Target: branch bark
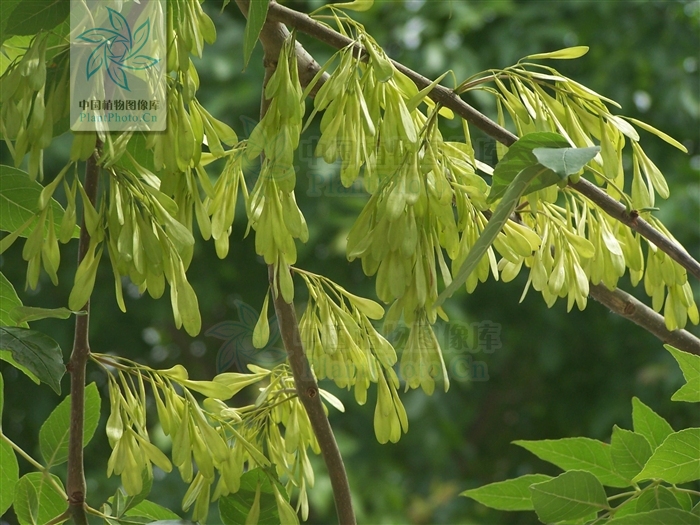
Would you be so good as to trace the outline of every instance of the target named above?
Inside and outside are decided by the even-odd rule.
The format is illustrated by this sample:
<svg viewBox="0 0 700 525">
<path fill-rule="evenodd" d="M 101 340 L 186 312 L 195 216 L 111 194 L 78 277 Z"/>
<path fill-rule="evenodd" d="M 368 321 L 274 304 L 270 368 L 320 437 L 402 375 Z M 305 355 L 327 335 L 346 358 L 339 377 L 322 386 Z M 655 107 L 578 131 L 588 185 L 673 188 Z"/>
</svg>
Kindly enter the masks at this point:
<svg viewBox="0 0 700 525">
<path fill-rule="evenodd" d="M 295 382 L 296 392 L 308 415 L 310 423 L 328 471 L 332 487 L 339 525 L 355 525 L 356 521 L 345 466 L 331 427 L 323 407 L 318 386 L 305 353 L 293 304 L 286 303 L 279 288 L 275 289 L 275 265 L 269 265 L 268 270 L 269 281 L 273 292 L 273 301 L 281 335 Z M 263 91 L 276 67 L 281 48 L 289 33 L 284 24 L 268 20 L 263 26 L 260 36 L 264 51 L 265 79 L 263 85 Z M 296 50 L 300 81 L 305 86 L 310 82 L 320 68 L 317 62 L 297 42 Z M 237 5 L 247 18 L 248 12 L 249 0 L 236 0 Z M 263 94 L 261 102 L 261 119 L 265 114 L 270 103 Z"/>
<path fill-rule="evenodd" d="M 697 279 L 700 280 L 700 263 L 687 253 L 685 249 L 652 226 L 635 212 L 629 213 L 622 204 L 609 196 L 593 184 L 581 178 L 578 183 L 569 183 L 570 186 L 584 195 L 612 217 L 622 222 L 653 243 L 682 266 Z M 367 59 L 367 52 L 351 39 L 316 21 L 305 14 L 272 2 L 269 4 L 268 19 L 282 22 L 323 42 L 338 49 L 352 45 L 360 52 L 363 59 Z M 508 146 L 514 143 L 519 137 L 496 123 L 464 101 L 453 90 L 437 84 L 428 96 L 436 102 L 448 108 L 496 140 Z M 420 90 L 427 87 L 432 81 L 398 62 L 392 61 L 395 67 L 413 81 Z"/>
<path fill-rule="evenodd" d="M 353 508 L 349 484 L 343 460 L 339 450 L 330 424 L 325 414 L 319 393 L 319 388 L 305 354 L 300 334 L 293 304 L 285 303 L 280 290 L 276 290 L 274 305 L 280 332 L 287 353 L 294 378 L 297 394 L 307 413 L 327 468 L 332 486 L 339 525 L 355 525 L 356 521 Z M 271 285 L 274 281 L 274 266 L 269 266 L 269 278 Z"/>
<path fill-rule="evenodd" d="M 82 309 L 87 313 L 76 317 L 73 350 L 67 367 L 71 376 L 71 397 L 67 478 L 66 491 L 68 496 L 70 513 L 76 525 L 89 525 L 85 509 L 86 486 L 84 474 L 83 441 L 86 365 L 90 353 L 89 336 L 90 303 L 89 299 Z M 98 140 L 93 154 L 88 158 L 85 169 L 84 189 L 93 206 L 96 201 L 99 175 L 100 169 L 98 164 L 99 152 L 102 143 Z M 83 216 L 78 249 L 78 266 L 87 253 L 90 241 L 90 237 Z"/>
<path fill-rule="evenodd" d="M 669 331 L 665 325 L 664 317 L 629 294 L 620 289 L 610 291 L 602 285 L 589 284 L 589 295 L 598 302 L 608 307 L 611 311 L 628 319 L 651 333 L 663 342 L 690 353 L 700 355 L 700 340 L 688 331 L 684 330 Z"/>
</svg>

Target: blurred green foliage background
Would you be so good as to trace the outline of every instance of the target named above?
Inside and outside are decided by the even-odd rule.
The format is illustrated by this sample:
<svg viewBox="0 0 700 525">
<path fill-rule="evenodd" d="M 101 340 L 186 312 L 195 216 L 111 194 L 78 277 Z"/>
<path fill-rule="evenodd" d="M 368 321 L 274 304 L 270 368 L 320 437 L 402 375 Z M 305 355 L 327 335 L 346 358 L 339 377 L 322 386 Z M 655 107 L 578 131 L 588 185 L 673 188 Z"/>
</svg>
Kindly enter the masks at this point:
<svg viewBox="0 0 700 525">
<path fill-rule="evenodd" d="M 462 292 L 447 303 L 454 324 L 490 321 L 500 326 L 500 349 L 472 354 L 451 343 L 444 348 L 453 379 L 450 391 L 428 397 L 418 390 L 403 395 L 411 428 L 398 444 L 378 445 L 371 424 L 376 394 L 370 393 L 368 404 L 358 408 L 351 395 L 330 384 L 322 384 L 345 400 L 346 414 L 330 414 L 353 487 L 359 524 L 507 524 L 534 523 L 533 513 L 498 513 L 457 495 L 463 490 L 535 471 L 553 474 L 557 470 L 509 443 L 516 439 L 543 439 L 582 435 L 607 441 L 613 424 L 631 427 L 631 396 L 638 396 L 678 428 L 700 424 L 700 414 L 668 399 L 681 382 L 680 371 L 656 339 L 591 300 L 586 311 L 567 314 L 561 301 L 550 310 L 533 290 L 518 304 L 525 280 L 523 275 L 510 284 L 487 282 L 469 296 Z M 575 45 L 590 45 L 590 53 L 580 60 L 554 63 L 562 72 L 623 104 L 623 113 L 646 121 L 684 142 L 690 153 L 686 156 L 645 132 L 642 145 L 668 178 L 671 200 L 660 204 L 659 217 L 696 258 L 700 251 L 700 1 L 543 1 L 377 0 L 373 9 L 357 16 L 390 56 L 430 77 L 452 68 L 458 80 L 484 69 L 507 66 L 525 55 Z M 204 333 L 219 322 L 236 319 L 237 299 L 259 309 L 267 286 L 265 265 L 255 254 L 253 237 L 244 238 L 245 214 L 239 208 L 227 259 L 218 260 L 212 243 L 199 242 L 189 275 L 200 300 L 204 331 L 196 339 L 174 329 L 168 298 L 155 301 L 127 286 L 127 314 L 120 313 L 115 303 L 111 271 L 104 260 L 92 302 L 91 344 L 94 351 L 118 353 L 162 369 L 182 362 L 196 379 L 209 378 L 216 374 L 216 356 L 222 342 Z M 311 125 L 299 146 L 297 199 L 310 227 L 310 241 L 300 248 L 299 267 L 324 274 L 358 294 L 375 298 L 372 281 L 363 276 L 359 262 L 347 263 L 343 249 L 344 238 L 367 196 L 341 194 L 337 169 L 311 157 L 319 129 Z M 202 80 L 199 96 L 205 107 L 246 137 L 258 115 L 262 71 L 259 45 L 247 70 L 242 72 L 243 18 L 233 3 L 221 13 L 221 2 L 209 0 L 204 5 L 217 24 L 218 40 L 196 64 Z M 2 430 L 38 457 L 37 429 L 59 400 L 46 386 L 37 387 L 3 362 L 6 401 Z M 75 244 L 64 251 L 60 287 L 54 288 L 44 274 L 37 291 L 22 291 L 25 267 L 18 244 L 0 258 L 0 269 L 16 286 L 25 305 L 65 306 L 71 286 Z M 96 507 L 115 491 L 117 479 L 104 480 L 109 448 L 100 429 L 86 452 L 89 501 Z M 316 458 L 317 483 L 311 494 L 311 524 L 332 523 L 334 514 L 329 482 L 320 459 Z M 177 510 L 185 488 L 176 475 L 160 475 L 151 499 Z M 72 341 L 72 322 L 45 320 L 34 325 L 60 341 L 67 358 Z M 49 177 L 65 164 L 71 137 L 63 136 L 45 156 Z M 487 381 L 466 381 L 463 372 L 466 355 L 487 367 Z M 334 51 L 300 34 L 300 40 L 322 63 Z M 479 156 L 493 161 L 493 142 L 477 134 Z M 308 12 L 325 3 L 318 0 L 284 2 L 290 7 Z M 496 109 L 489 98 L 468 97 L 468 101 L 493 116 Z M 446 137 L 462 137 L 457 120 L 442 129 Z M 103 388 L 106 378 L 93 366 L 87 376 Z M 256 393 L 247 391 L 233 401 L 249 404 Z M 3 148 L 1 162 L 12 162 Z M 15 523 L 10 513 L 3 520 Z"/>
</svg>

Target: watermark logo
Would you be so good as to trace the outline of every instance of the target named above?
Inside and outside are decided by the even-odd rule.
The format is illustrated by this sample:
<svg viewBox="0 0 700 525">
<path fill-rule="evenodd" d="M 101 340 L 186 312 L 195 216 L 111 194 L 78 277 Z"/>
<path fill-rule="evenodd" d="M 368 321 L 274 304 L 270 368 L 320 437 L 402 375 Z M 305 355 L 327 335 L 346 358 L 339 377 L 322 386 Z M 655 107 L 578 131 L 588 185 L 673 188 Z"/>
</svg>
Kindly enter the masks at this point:
<svg viewBox="0 0 700 525">
<path fill-rule="evenodd" d="M 258 349 L 253 346 L 252 339 L 253 331 L 259 316 L 255 309 L 238 299 L 235 303 L 238 314 L 238 321 L 224 321 L 215 325 L 204 334 L 224 341 L 217 353 L 216 366 L 217 373 L 221 373 L 233 368 L 242 373 L 248 372 L 247 364 L 253 364 L 269 369 L 283 362 L 286 358 L 286 354 L 281 344 L 277 320 L 274 315 L 269 319 L 270 335 L 268 342 L 262 349 Z"/>
<path fill-rule="evenodd" d="M 110 131 L 165 131 L 167 123 L 166 10 L 166 0 L 125 0 L 117 2 L 106 2 L 102 0 L 71 0 L 70 20 L 72 37 L 70 47 L 70 126 L 73 131 L 95 131 L 101 135 Z"/>
<path fill-rule="evenodd" d="M 125 70 L 144 70 L 152 67 L 161 60 L 140 53 L 149 39 L 151 30 L 150 16 L 132 33 L 129 23 L 123 15 L 111 8 L 107 7 L 108 16 L 111 29 L 102 27 L 91 28 L 80 34 L 77 39 L 97 45 L 88 58 L 85 69 L 87 81 L 104 66 L 111 81 L 125 90 L 130 91 L 128 77 Z"/>
</svg>

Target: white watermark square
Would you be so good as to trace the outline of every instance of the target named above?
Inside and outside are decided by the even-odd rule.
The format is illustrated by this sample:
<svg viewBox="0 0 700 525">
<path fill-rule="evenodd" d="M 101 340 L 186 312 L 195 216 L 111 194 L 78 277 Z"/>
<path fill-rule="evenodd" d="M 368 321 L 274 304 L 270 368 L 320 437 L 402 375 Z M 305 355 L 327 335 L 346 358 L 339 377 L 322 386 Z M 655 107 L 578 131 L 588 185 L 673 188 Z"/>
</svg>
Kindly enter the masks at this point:
<svg viewBox="0 0 700 525">
<path fill-rule="evenodd" d="M 166 59 L 167 46 L 165 34 L 166 22 L 166 0 L 71 0 L 70 93 L 70 121 L 72 131 L 165 131 L 167 122 Z"/>
</svg>

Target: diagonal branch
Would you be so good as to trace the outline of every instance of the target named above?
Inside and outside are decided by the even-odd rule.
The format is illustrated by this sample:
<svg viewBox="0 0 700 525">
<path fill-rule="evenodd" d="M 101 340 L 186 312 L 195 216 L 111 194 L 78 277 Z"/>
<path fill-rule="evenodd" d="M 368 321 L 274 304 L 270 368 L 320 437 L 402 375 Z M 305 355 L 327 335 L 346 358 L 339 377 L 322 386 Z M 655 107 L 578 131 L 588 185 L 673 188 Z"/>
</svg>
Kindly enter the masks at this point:
<svg viewBox="0 0 700 525">
<path fill-rule="evenodd" d="M 620 289 L 610 291 L 602 285 L 589 284 L 589 295 L 598 302 L 608 307 L 611 311 L 628 319 L 651 333 L 663 342 L 685 351 L 700 355 L 700 340 L 691 333 L 685 330 L 679 330 L 669 331 L 666 327 L 664 317 L 631 295 Z"/>
<path fill-rule="evenodd" d="M 682 266 L 700 281 L 700 263 L 696 260 L 679 244 L 670 239 L 634 212 L 628 212 L 623 204 L 608 196 L 605 192 L 586 180 L 581 179 L 576 183 L 570 183 L 570 186 L 584 195 L 612 217 L 627 225 L 661 249 Z M 341 48 L 353 45 L 357 48 L 363 59 L 367 59 L 367 53 L 362 46 L 351 39 L 316 21 L 307 15 L 271 1 L 267 18 L 284 23 L 317 39 L 336 48 Z M 436 102 L 448 108 L 498 141 L 509 146 L 517 140 L 517 136 L 494 122 L 460 98 L 453 90 L 437 84 L 428 96 Z M 398 62 L 392 61 L 395 67 L 413 81 L 420 90 L 428 86 L 432 81 Z"/>
</svg>

